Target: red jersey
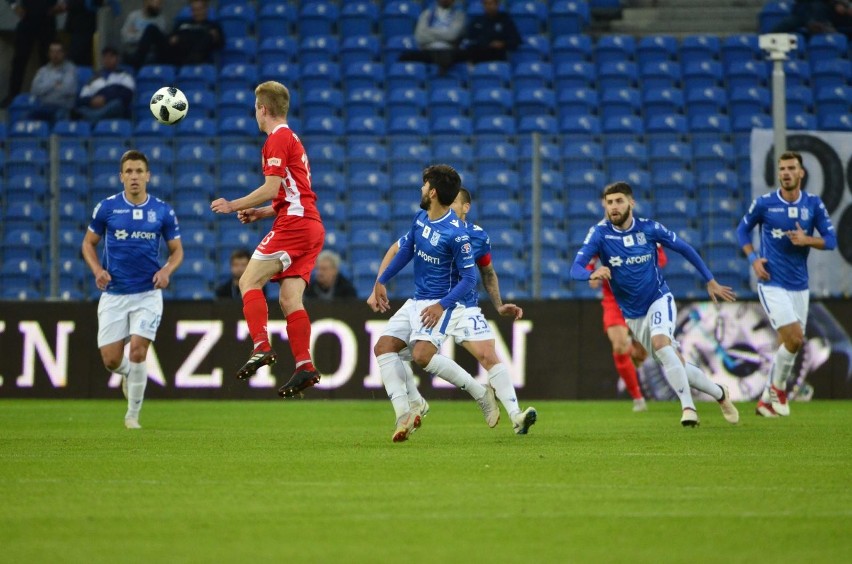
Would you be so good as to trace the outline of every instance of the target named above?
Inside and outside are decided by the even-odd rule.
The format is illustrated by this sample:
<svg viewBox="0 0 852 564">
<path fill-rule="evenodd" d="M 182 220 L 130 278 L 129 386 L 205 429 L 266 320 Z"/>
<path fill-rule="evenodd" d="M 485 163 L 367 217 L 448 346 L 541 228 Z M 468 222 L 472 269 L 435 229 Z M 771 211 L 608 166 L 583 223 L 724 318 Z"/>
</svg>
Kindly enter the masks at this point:
<svg viewBox="0 0 852 564">
<path fill-rule="evenodd" d="M 283 180 L 277 194 L 273 200 L 273 208 L 277 215 L 272 229 L 285 226 L 299 218 L 313 219 L 322 222 L 316 203 L 317 198 L 311 187 L 310 167 L 306 153 L 300 139 L 286 124 L 276 126 L 268 137 L 262 149 L 263 176 L 280 176 Z"/>
</svg>

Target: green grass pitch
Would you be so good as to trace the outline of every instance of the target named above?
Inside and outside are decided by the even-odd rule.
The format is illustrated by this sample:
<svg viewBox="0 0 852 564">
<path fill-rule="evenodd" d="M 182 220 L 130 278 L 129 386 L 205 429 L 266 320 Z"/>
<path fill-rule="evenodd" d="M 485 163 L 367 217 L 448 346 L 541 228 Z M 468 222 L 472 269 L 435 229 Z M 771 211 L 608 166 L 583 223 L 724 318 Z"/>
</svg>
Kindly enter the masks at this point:
<svg viewBox="0 0 852 564">
<path fill-rule="evenodd" d="M 766 420 L 753 416 L 753 404 L 740 404 L 742 420 L 736 427 L 725 423 L 715 404 L 699 404 L 700 428 L 681 429 L 676 404 L 651 402 L 649 413 L 632 414 L 630 402 L 538 402 L 539 421 L 525 437 L 514 435 L 504 413 L 499 427 L 488 429 L 473 401 L 435 401 L 421 429 L 406 443 L 392 444 L 393 413 L 388 401 L 147 401 L 142 412 L 143 431 L 123 429 L 123 401 L 1 400 L 0 405 L 0 562 L 337 562 L 525 562 L 847 562 L 852 549 L 852 401 L 794 402 L 790 419 Z"/>
</svg>

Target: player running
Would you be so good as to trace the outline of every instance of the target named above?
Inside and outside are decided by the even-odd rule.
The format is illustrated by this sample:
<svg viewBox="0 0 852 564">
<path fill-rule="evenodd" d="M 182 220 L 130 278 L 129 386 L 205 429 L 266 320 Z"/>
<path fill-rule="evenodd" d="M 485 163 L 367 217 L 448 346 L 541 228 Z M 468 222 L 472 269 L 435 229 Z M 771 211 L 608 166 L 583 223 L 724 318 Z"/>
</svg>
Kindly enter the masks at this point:
<svg viewBox="0 0 852 564">
<path fill-rule="evenodd" d="M 496 355 L 494 335 L 479 306 L 479 292 L 475 286 L 465 299 L 465 314 L 451 335 L 457 344 L 462 345 L 488 373 L 489 382 L 497 397 L 505 408 L 516 434 L 527 434 L 529 429 L 537 421 L 537 412 L 535 408 L 520 409 L 516 393 L 508 370 Z M 473 247 L 473 255 L 485 288 L 498 313 L 502 316 L 520 319 L 523 315 L 523 309 L 514 304 L 503 302 L 500 294 L 498 277 L 491 260 L 491 250 L 490 239 L 484 229 L 466 220 L 471 206 L 471 197 L 469 191 L 462 187 L 451 207 L 465 225 Z M 428 403 L 419 392 L 409 362 L 403 363 L 408 373 L 406 384 L 410 406 L 418 411 L 424 417 L 429 409 Z M 395 242 L 388 250 L 379 268 L 379 276 L 399 251 L 399 242 Z M 499 410 L 486 414 L 486 421 L 492 428 L 499 422 Z M 366 302 L 375 310 L 375 294 L 371 294 Z"/>
<path fill-rule="evenodd" d="M 804 344 L 804 332 L 808 316 L 809 296 L 807 259 L 811 248 L 832 251 L 837 245 L 837 237 L 826 208 L 820 197 L 802 191 L 801 183 L 806 173 L 800 153 L 789 151 L 780 156 L 778 165 L 779 189 L 754 200 L 737 228 L 737 238 L 758 279 L 758 296 L 773 328 L 778 332 L 781 342 L 774 357 L 767 383 L 756 407 L 756 414 L 765 417 L 788 416 L 790 412 L 787 396 L 787 385 L 797 354 Z M 756 252 L 751 242 L 751 231 L 760 223 L 760 255 Z M 813 236 L 815 228 L 823 237 Z"/>
<path fill-rule="evenodd" d="M 124 187 L 124 192 L 106 198 L 95 207 L 89 227 L 82 244 L 82 256 L 93 273 L 97 287 L 102 291 L 98 307 L 98 344 L 105 367 L 112 372 L 120 374 L 128 405 L 124 420 L 126 429 L 140 429 L 139 418 L 148 377 L 146 363 L 148 348 L 155 337 L 163 311 L 162 289 L 168 287 L 171 275 L 183 261 L 183 252 L 177 218 L 171 206 L 147 193 L 150 171 L 147 158 L 143 152 L 131 150 L 124 153 L 120 161 L 120 179 Z M 170 254 L 164 266 L 159 264 L 160 240 L 165 240 Z M 98 258 L 97 245 L 104 239 L 103 262 Z M 124 355 L 125 343 L 129 339 L 129 357 Z"/>
<path fill-rule="evenodd" d="M 459 193 L 460 181 L 458 173 L 448 165 L 434 165 L 424 169 L 420 211 L 415 217 L 409 231 L 398 243 L 399 250 L 379 276 L 373 290 L 375 300 L 371 307 L 378 312 L 386 312 L 390 308 L 385 284 L 413 259 L 416 286 L 414 298 L 408 300 L 390 319 L 374 350 L 384 385 L 396 413 L 396 428 L 392 437 L 394 442 L 405 441 L 421 423 L 421 409 L 410 406 L 406 382 L 410 378 L 399 353 L 410 346 L 412 359 L 427 372 L 438 376 L 465 390 L 479 403 L 487 421 L 499 419 L 499 410 L 493 388 L 479 383 L 454 361 L 437 353 L 445 339 L 453 333 L 466 314 L 465 299 L 476 286 L 476 273 L 472 245 L 464 225 L 450 207 Z"/>
<path fill-rule="evenodd" d="M 634 337 L 661 363 L 665 377 L 679 398 L 682 406 L 681 425 L 692 427 L 698 425 L 699 420 L 690 390 L 690 386 L 708 394 L 718 401 L 725 419 L 732 424 L 739 422 L 739 415 L 726 388 L 711 381 L 697 366 L 685 362 L 677 349 L 679 345 L 673 339 L 676 317 L 676 305 L 656 261 L 656 247 L 658 243 L 683 255 L 699 271 L 706 282 L 708 293 L 715 303 L 719 297 L 727 301 L 735 301 L 735 295 L 731 288 L 718 283 L 695 250 L 658 222 L 633 216 L 635 203 L 631 186 L 623 181 L 607 185 L 603 192 L 606 219 L 591 228 L 572 266 L 571 275 L 576 280 L 609 279 L 616 300 Z M 601 265 L 592 274 L 585 268 L 594 255 L 600 257 Z"/>
</svg>

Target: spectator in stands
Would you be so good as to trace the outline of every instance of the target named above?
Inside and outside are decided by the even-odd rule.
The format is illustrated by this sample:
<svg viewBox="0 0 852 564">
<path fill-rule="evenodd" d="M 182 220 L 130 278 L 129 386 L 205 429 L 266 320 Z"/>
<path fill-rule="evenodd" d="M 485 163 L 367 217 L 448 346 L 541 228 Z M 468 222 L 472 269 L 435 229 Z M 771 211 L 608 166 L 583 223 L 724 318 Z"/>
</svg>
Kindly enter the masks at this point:
<svg viewBox="0 0 852 564">
<path fill-rule="evenodd" d="M 357 298 L 356 290 L 351 282 L 339 272 L 341 259 L 337 253 L 329 250 L 324 250 L 318 255 L 316 268 L 313 279 L 306 289 L 305 297 L 309 299 L 331 300 L 336 299 Z"/>
<path fill-rule="evenodd" d="M 521 37 L 510 14 L 500 10 L 500 0 L 482 0 L 484 13 L 473 18 L 468 26 L 461 53 L 460 59 L 473 63 L 489 61 L 506 61 L 508 52 L 514 50 L 521 44 Z"/>
<path fill-rule="evenodd" d="M 97 10 L 105 4 L 104 0 L 64 0 L 66 7 L 65 31 L 70 35 L 70 42 L 68 55 L 70 60 L 76 65 L 83 66 L 93 66 L 93 38 L 97 28 Z"/>
<path fill-rule="evenodd" d="M 140 43 L 150 46 L 155 45 L 150 40 L 143 42 L 143 36 L 147 33 L 158 33 L 161 38 L 165 38 L 166 28 L 166 20 L 162 13 L 162 0 L 145 0 L 142 7 L 129 13 L 121 30 L 121 39 L 126 61 L 137 68 L 151 61 L 159 59 L 159 55 L 150 48 L 140 56 Z"/>
<path fill-rule="evenodd" d="M 464 31 L 465 21 L 465 12 L 454 7 L 454 0 L 438 0 L 434 5 L 424 10 L 420 15 L 417 22 L 414 35 L 419 50 L 405 51 L 400 57 L 400 61 L 415 61 L 433 63 L 439 66 L 443 75 L 457 59 L 457 51 Z"/>
<path fill-rule="evenodd" d="M 31 92 L 37 99 L 37 106 L 30 112 L 29 119 L 42 120 L 52 122 L 68 118 L 77 96 L 77 69 L 73 64 L 65 59 L 65 52 L 62 43 L 54 40 L 50 45 L 48 50 L 49 62 L 38 70 L 32 83 Z"/>
<path fill-rule="evenodd" d="M 152 51 L 155 53 L 155 61 L 162 64 L 184 65 L 209 63 L 213 62 L 213 54 L 224 45 L 224 34 L 220 25 L 216 22 L 209 19 L 208 4 L 207 0 L 190 0 L 191 19 L 177 21 L 171 34 L 167 38 L 158 27 L 154 25 L 147 26 L 139 41 L 137 50 L 130 63 L 138 68 L 147 62 Z"/>
<path fill-rule="evenodd" d="M 216 288 L 215 295 L 217 299 L 230 299 L 241 300 L 242 296 L 239 286 L 239 281 L 245 270 L 251 257 L 250 252 L 246 249 L 243 248 L 232 251 L 230 258 L 230 263 L 231 277 Z"/>
<path fill-rule="evenodd" d="M 24 76 L 33 48 L 38 44 L 38 58 L 40 66 L 46 64 L 48 60 L 49 46 L 56 36 L 56 25 L 55 16 L 64 10 L 64 3 L 56 0 L 13 0 L 9 2 L 19 19 L 15 32 L 14 51 L 10 73 L 8 94 L 0 105 L 7 108 L 14 97 L 22 91 Z"/>
<path fill-rule="evenodd" d="M 848 19 L 852 14 L 849 0 L 796 0 L 791 10 L 789 17 L 781 21 L 772 29 L 772 33 L 800 33 L 815 34 L 836 32 L 835 23 L 842 23 L 843 19 Z"/>
<path fill-rule="evenodd" d="M 74 112 L 77 116 L 93 124 L 102 119 L 121 119 L 130 117 L 132 101 L 135 91 L 135 80 L 131 74 L 119 67 L 119 55 L 116 49 L 108 46 L 102 50 L 102 69 L 82 88 Z"/>
</svg>

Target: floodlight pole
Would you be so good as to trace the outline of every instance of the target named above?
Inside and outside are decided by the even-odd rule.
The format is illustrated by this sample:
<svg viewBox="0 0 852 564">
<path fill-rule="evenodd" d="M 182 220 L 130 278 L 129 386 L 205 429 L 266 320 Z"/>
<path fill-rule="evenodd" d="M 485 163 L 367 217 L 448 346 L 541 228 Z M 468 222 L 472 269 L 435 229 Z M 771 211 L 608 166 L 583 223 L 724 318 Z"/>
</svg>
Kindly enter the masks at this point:
<svg viewBox="0 0 852 564">
<path fill-rule="evenodd" d="M 759 36 L 759 44 L 761 48 L 768 52 L 768 58 L 773 62 L 772 79 L 772 103 L 774 154 L 775 162 L 781 154 L 786 151 L 786 100 L 784 63 L 788 58 L 787 53 L 797 47 L 797 36 L 790 34 L 782 34 L 766 34 Z"/>
</svg>

